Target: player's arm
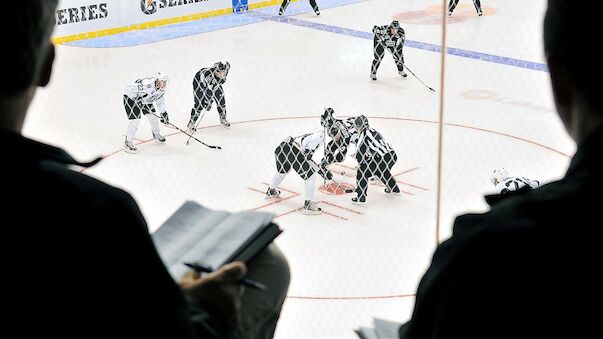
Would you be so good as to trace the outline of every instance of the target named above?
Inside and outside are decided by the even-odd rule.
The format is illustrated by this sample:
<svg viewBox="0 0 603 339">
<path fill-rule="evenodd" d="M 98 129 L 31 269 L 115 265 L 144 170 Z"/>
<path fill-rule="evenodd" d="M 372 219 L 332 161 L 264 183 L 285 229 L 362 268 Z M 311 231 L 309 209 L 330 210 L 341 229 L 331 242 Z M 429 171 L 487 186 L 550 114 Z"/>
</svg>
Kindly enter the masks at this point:
<svg viewBox="0 0 603 339">
<path fill-rule="evenodd" d="M 125 87 L 124 94 L 126 96 L 130 99 L 132 100 L 136 100 L 138 97 L 138 85 L 135 83 L 128 85 Z"/>
<path fill-rule="evenodd" d="M 386 32 L 387 26 L 374 26 L 372 32 L 379 38 L 381 38 L 384 34 L 385 36 Z"/>
<path fill-rule="evenodd" d="M 370 152 L 366 143 L 364 140 L 358 144 L 355 156 L 356 159 L 359 164 L 367 161 L 370 157 Z"/>
<path fill-rule="evenodd" d="M 225 63 L 224 79 L 225 78 L 226 78 L 230 69 L 230 64 L 227 60 Z"/>
<path fill-rule="evenodd" d="M 157 112 L 160 113 L 160 121 L 165 124 L 169 124 L 169 118 L 167 110 L 166 111 L 165 95 L 162 95 L 159 99 L 155 101 L 155 105 L 157 109 Z"/>
</svg>

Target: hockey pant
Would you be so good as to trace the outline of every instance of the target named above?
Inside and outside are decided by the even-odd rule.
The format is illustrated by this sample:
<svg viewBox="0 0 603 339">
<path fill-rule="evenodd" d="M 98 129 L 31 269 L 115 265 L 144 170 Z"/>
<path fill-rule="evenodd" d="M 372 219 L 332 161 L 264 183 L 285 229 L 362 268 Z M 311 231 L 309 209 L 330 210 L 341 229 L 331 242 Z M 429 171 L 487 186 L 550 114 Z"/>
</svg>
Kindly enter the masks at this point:
<svg viewBox="0 0 603 339">
<path fill-rule="evenodd" d="M 383 42 L 381 42 L 375 35 L 374 40 L 374 59 L 372 65 L 371 74 L 376 75 L 377 71 L 384 56 L 386 47 Z M 398 70 L 401 73 L 404 69 L 403 45 L 400 45 L 398 48 L 392 47 L 391 48 L 387 47 L 387 50 L 392 54 Z"/>
<path fill-rule="evenodd" d="M 457 5 L 459 1 L 460 0 L 450 0 L 448 8 L 448 12 L 451 13 L 453 12 Z M 473 0 L 474 5 L 478 13 L 482 11 L 481 6 L 480 0 Z"/>
<path fill-rule="evenodd" d="M 149 120 L 153 133 L 160 133 L 158 119 L 154 112 L 156 112 L 153 104 L 145 104 L 131 99 L 124 94 L 123 99 L 124 107 L 129 121 L 127 129 L 127 135 L 126 137 L 128 142 L 133 142 L 139 125 L 140 121 L 142 115 L 146 115 Z"/>
<path fill-rule="evenodd" d="M 225 96 L 221 85 L 214 91 L 204 87 L 196 87 L 193 94 L 194 96 L 194 106 L 191 111 L 191 123 L 196 124 L 199 117 L 204 110 L 209 110 L 214 100 L 216 101 L 218 113 L 221 119 L 226 119 L 226 109 Z"/>
<path fill-rule="evenodd" d="M 313 201 L 315 181 L 317 176 L 316 173 L 320 172 L 318 167 L 312 160 L 308 160 L 298 146 L 291 142 L 282 142 L 275 150 L 275 156 L 277 172 L 274 176 L 272 181 L 271 188 L 276 189 L 292 168 L 296 171 L 305 182 L 305 200 Z"/>
<path fill-rule="evenodd" d="M 356 176 L 356 181 L 357 185 L 356 192 L 360 200 L 366 199 L 368 185 L 368 181 L 371 177 L 376 176 L 381 180 L 390 191 L 392 191 L 398 187 L 396 182 L 390 171 L 396 162 L 398 157 L 393 150 L 383 156 L 376 154 L 370 159 L 359 164 Z"/>
<path fill-rule="evenodd" d="M 291 142 L 282 142 L 275 150 L 275 156 L 277 172 L 281 174 L 287 174 L 292 168 L 299 174 L 301 178 L 305 180 L 309 178 L 319 170 L 316 165 L 312 160 L 308 160 L 300 149 Z"/>
</svg>

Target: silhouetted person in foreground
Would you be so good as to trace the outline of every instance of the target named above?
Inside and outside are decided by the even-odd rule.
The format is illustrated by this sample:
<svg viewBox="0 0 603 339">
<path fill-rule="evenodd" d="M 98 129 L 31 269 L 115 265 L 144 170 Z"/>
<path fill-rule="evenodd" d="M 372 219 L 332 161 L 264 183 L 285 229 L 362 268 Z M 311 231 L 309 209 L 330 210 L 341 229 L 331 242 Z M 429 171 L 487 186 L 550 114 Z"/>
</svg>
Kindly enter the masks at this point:
<svg viewBox="0 0 603 339">
<path fill-rule="evenodd" d="M 24 0 L 8 2 L 4 7 L 7 51 L 2 61 L 6 80 L 0 83 L 0 140 L 5 145 L 0 173 L 3 180 L 2 267 L 3 285 L 1 298 L 5 316 L 3 322 L 4 331 L 16 337 L 33 338 L 271 338 L 288 288 L 289 274 L 287 262 L 273 244 L 245 266 L 242 262 L 232 263 L 208 275 L 187 274 L 179 286 L 171 277 L 161 261 L 150 238 L 145 221 L 136 203 L 129 194 L 78 172 L 81 167 L 89 167 L 98 161 L 80 163 L 60 149 L 25 138 L 21 132 L 26 113 L 37 87 L 48 85 L 54 56 L 50 36 L 55 20 L 56 0 Z M 270 288 L 266 291 L 245 291 L 242 297 L 238 281 L 244 276 L 261 281 Z"/>
<path fill-rule="evenodd" d="M 495 201 L 488 213 L 462 215 L 455 220 L 452 237 L 438 247 L 430 267 L 419 285 L 412 319 L 399 329 L 400 339 L 444 338 L 531 338 L 586 338 L 600 332 L 601 279 L 597 271 L 601 264 L 601 193 L 603 189 L 603 102 L 598 84 L 602 78 L 601 58 L 592 48 L 599 40 L 599 31 L 593 27 L 603 13 L 602 3 L 574 0 L 549 0 L 544 25 L 544 46 L 558 115 L 578 147 L 564 178 L 532 190 L 527 187 L 504 195 Z"/>
</svg>

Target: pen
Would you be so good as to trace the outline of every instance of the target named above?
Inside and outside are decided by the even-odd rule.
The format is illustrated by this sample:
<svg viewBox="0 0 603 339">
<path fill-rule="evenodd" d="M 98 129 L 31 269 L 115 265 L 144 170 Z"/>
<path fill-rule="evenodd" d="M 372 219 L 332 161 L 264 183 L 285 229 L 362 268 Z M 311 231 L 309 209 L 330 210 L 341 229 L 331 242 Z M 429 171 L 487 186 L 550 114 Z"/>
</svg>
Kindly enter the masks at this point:
<svg viewBox="0 0 603 339">
<path fill-rule="evenodd" d="M 201 272 L 210 273 L 214 271 L 210 268 L 197 263 L 195 263 L 183 262 L 184 265 L 196 271 L 197 272 Z M 263 284 L 254 280 L 249 279 L 244 277 L 241 281 L 242 284 L 246 286 L 262 290 L 266 290 L 266 286 Z"/>
</svg>

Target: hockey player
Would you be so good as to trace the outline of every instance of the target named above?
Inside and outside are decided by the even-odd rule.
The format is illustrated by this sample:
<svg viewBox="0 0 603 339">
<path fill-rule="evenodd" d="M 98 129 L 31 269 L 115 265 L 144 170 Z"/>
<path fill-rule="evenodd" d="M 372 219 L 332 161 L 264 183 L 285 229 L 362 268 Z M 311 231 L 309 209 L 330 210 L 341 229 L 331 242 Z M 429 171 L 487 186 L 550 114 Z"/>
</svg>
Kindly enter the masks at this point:
<svg viewBox="0 0 603 339">
<path fill-rule="evenodd" d="M 191 111 L 191 117 L 187 126 L 189 134 L 192 134 L 196 131 L 197 121 L 203 110 L 210 110 L 214 99 L 216 102 L 221 124 L 226 127 L 230 127 L 230 123 L 226 120 L 226 110 L 225 97 L 222 85 L 225 81 L 230 68 L 230 63 L 216 62 L 211 68 L 203 68 L 197 72 L 193 80 L 193 86 L 194 106 Z"/>
<path fill-rule="evenodd" d="M 279 16 L 283 15 L 291 0 L 283 0 L 283 1 L 279 9 Z M 309 0 L 309 2 L 314 11 L 316 15 L 320 15 L 320 12 L 315 0 Z"/>
<path fill-rule="evenodd" d="M 460 0 L 450 0 L 448 8 L 448 16 L 451 16 L 459 1 Z M 473 0 L 474 5 L 478 15 L 481 16 L 482 16 L 483 13 L 482 12 L 480 0 Z"/>
<path fill-rule="evenodd" d="M 537 180 L 528 179 L 524 177 L 510 177 L 506 169 L 503 168 L 499 169 L 494 169 L 491 180 L 492 183 L 495 187 L 495 191 L 500 194 L 505 194 L 522 188 L 527 186 L 533 189 L 540 186 L 540 182 Z"/>
<path fill-rule="evenodd" d="M 371 80 L 376 81 L 377 79 L 376 74 L 386 49 L 392 54 L 399 73 L 403 77 L 407 77 L 407 75 L 404 71 L 404 66 L 403 47 L 405 40 L 405 32 L 400 26 L 398 21 L 394 20 L 391 24 L 384 26 L 374 26 L 373 30 L 374 36 L 374 59 L 372 63 L 371 74 Z"/>
<path fill-rule="evenodd" d="M 282 182 L 292 168 L 294 169 L 305 182 L 305 198 L 303 214 L 312 215 L 316 215 L 321 214 L 321 210 L 313 199 L 315 184 L 317 173 L 327 179 L 331 179 L 328 174 L 320 169 L 312 159 L 314 152 L 321 146 L 324 141 L 324 136 L 322 131 L 317 131 L 312 133 L 306 134 L 296 137 L 287 137 L 275 150 L 275 157 L 277 172 L 273 177 L 271 184 L 266 193 L 266 198 L 276 198 L 281 194 L 277 187 Z"/>
<path fill-rule="evenodd" d="M 134 145 L 134 140 L 140 121 L 142 115 L 146 115 L 150 123 L 154 140 L 160 143 L 165 143 L 166 139 L 160 134 L 159 123 L 155 112 L 160 112 L 160 119 L 162 123 L 166 124 L 170 121 L 165 106 L 165 100 L 164 96 L 166 89 L 168 78 L 164 73 L 159 72 L 153 77 L 138 79 L 133 83 L 126 86 L 123 96 L 123 101 L 126 113 L 129 120 L 126 138 L 124 146 L 124 151 L 128 153 L 136 153 L 137 149 Z"/>
<path fill-rule="evenodd" d="M 358 163 L 358 167 L 356 177 L 357 188 L 356 189 L 357 197 L 352 198 L 352 204 L 364 205 L 366 201 L 368 181 L 372 176 L 376 176 L 386 185 L 385 193 L 392 195 L 400 195 L 400 190 L 390 171 L 397 160 L 397 156 L 390 144 L 386 142 L 379 132 L 369 126 L 368 119 L 363 115 L 355 117 L 354 125 L 358 133 L 357 150 L 355 156 Z"/>
<path fill-rule="evenodd" d="M 323 158 L 321 161 L 321 169 L 326 172 L 328 171 L 327 166 L 333 163 L 344 162 L 350 144 L 357 142 L 358 134 L 354 127 L 354 117 L 343 120 L 336 119 L 333 108 L 326 108 L 321 118 L 321 124 L 331 139 L 325 147 L 325 153 Z"/>
</svg>

